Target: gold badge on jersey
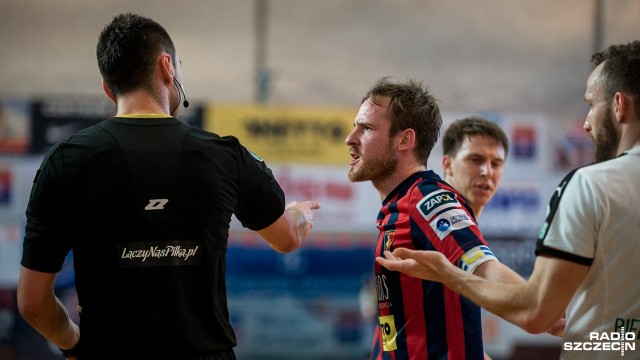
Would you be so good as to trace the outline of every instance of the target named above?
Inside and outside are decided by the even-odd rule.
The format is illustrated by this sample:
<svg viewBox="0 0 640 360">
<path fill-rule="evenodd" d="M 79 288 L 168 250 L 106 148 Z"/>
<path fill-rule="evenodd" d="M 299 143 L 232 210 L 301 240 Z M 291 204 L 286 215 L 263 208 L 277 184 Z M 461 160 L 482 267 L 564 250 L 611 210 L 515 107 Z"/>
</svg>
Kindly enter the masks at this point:
<svg viewBox="0 0 640 360">
<path fill-rule="evenodd" d="M 382 336 L 383 342 L 383 350 L 387 352 L 397 350 L 397 344 L 396 342 L 397 332 L 393 315 L 388 315 L 384 316 L 380 316 L 379 318 Z"/>
<path fill-rule="evenodd" d="M 385 231 L 383 239 L 384 243 L 384 250 L 387 251 L 391 251 L 391 247 L 393 243 L 395 236 L 395 230 L 390 230 L 392 231 Z"/>
</svg>

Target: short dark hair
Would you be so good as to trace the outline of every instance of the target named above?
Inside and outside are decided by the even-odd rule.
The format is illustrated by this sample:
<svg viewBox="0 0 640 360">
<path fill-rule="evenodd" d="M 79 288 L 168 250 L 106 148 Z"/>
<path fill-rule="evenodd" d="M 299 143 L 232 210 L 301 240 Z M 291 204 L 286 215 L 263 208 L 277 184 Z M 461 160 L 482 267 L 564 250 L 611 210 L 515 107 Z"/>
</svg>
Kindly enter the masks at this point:
<svg viewBox="0 0 640 360">
<path fill-rule="evenodd" d="M 640 118 L 640 41 L 636 40 L 627 44 L 613 45 L 609 46 L 606 50 L 593 54 L 591 60 L 596 67 L 604 62 L 601 74 L 601 81 L 604 91 L 607 100 L 611 100 L 616 92 L 622 92 L 631 96 L 636 112 L 636 116 Z"/>
<path fill-rule="evenodd" d="M 370 98 L 373 103 L 378 104 L 381 97 L 388 98 L 390 102 L 388 112 L 391 124 L 388 136 L 394 136 L 400 131 L 410 128 L 416 132 L 416 156 L 420 162 L 426 165 L 429 156 L 438 138 L 442 122 L 441 114 L 436 100 L 429 92 L 422 82 L 414 80 L 409 80 L 404 83 L 390 81 L 388 77 L 383 77 L 376 82 L 363 97 L 361 103 Z"/>
<path fill-rule="evenodd" d="M 145 17 L 130 13 L 116 15 L 111 22 L 105 26 L 100 35 L 96 49 L 97 60 L 101 75 L 110 91 L 116 96 L 143 87 L 153 92 L 151 78 L 155 62 L 159 54 L 165 52 L 169 54 L 174 62 L 176 61 L 175 48 L 173 42 L 165 29 L 155 21 Z"/>
<path fill-rule="evenodd" d="M 453 157 L 457 154 L 465 138 L 472 135 L 479 135 L 493 139 L 500 145 L 502 145 L 505 151 L 505 159 L 508 154 L 509 146 L 509 141 L 507 136 L 501 128 L 494 122 L 478 116 L 472 116 L 456 120 L 448 127 L 444 134 L 442 143 L 443 147 L 443 154 Z"/>
</svg>

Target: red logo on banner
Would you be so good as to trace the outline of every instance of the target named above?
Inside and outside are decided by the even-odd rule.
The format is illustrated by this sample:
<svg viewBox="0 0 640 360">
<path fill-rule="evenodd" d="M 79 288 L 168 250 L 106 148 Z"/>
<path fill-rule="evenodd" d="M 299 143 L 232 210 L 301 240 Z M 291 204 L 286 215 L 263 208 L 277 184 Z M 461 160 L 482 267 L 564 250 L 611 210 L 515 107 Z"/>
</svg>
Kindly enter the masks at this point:
<svg viewBox="0 0 640 360">
<path fill-rule="evenodd" d="M 11 191 L 12 193 L 11 184 L 11 180 L 12 174 L 9 169 L 0 169 L 0 206 L 9 204 L 11 200 Z"/>
</svg>

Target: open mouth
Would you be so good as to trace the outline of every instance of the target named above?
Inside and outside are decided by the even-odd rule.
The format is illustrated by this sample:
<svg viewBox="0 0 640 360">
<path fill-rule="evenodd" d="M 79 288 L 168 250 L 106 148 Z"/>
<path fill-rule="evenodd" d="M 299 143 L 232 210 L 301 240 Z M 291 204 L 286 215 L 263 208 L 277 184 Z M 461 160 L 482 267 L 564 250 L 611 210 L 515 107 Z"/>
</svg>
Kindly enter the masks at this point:
<svg viewBox="0 0 640 360">
<path fill-rule="evenodd" d="M 352 165 L 356 163 L 360 158 L 360 157 L 356 152 L 352 151 L 349 152 L 351 153 L 349 153 L 351 157 L 350 165 Z"/>
</svg>

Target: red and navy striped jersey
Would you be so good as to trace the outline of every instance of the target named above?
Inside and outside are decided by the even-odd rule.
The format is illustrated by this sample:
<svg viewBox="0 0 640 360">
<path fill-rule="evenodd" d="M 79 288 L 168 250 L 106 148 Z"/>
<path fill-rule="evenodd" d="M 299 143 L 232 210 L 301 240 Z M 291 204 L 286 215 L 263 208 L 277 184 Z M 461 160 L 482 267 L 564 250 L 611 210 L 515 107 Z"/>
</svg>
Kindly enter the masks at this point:
<svg viewBox="0 0 640 360">
<path fill-rule="evenodd" d="M 480 308 L 470 301 L 440 284 L 411 277 L 385 268 L 375 262 L 375 270 L 380 328 L 382 337 L 383 359 L 483 359 L 483 350 Z M 434 250 L 443 253 L 452 263 L 457 264 L 462 255 L 476 246 L 488 246 L 477 226 L 471 209 L 462 195 L 432 171 L 422 171 L 414 174 L 401 183 L 384 201 L 377 220 L 377 226 L 380 231 L 375 254 L 383 257 L 384 250 L 393 250 L 401 247 L 420 250 Z"/>
</svg>

